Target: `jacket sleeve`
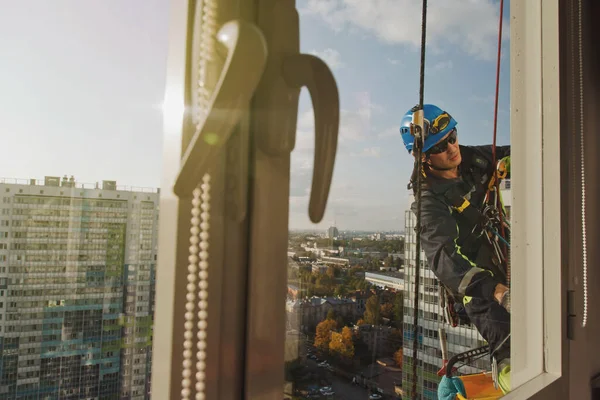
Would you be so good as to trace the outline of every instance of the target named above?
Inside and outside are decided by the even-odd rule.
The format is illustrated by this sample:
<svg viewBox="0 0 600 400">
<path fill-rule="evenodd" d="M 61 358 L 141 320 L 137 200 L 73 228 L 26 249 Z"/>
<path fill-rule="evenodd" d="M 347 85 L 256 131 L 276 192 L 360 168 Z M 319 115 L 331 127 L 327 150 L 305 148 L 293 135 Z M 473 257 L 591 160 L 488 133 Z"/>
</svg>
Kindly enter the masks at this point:
<svg viewBox="0 0 600 400">
<path fill-rule="evenodd" d="M 490 271 L 479 267 L 462 253 L 457 241 L 459 234 L 457 225 L 447 205 L 435 198 L 422 199 L 421 222 L 421 245 L 431 269 L 438 279 L 453 292 L 464 296 L 468 296 L 495 301 L 493 297 L 496 285 L 499 283 Z M 416 211 L 415 204 L 412 211 Z"/>
</svg>

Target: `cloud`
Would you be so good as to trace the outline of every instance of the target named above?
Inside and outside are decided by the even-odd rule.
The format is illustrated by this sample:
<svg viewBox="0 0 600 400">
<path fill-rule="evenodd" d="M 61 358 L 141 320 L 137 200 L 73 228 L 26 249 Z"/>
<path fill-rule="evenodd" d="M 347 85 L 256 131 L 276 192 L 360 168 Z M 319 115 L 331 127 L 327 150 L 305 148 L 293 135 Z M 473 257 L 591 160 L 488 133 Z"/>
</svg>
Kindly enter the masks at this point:
<svg viewBox="0 0 600 400">
<path fill-rule="evenodd" d="M 350 155 L 352 157 L 372 157 L 379 158 L 381 154 L 381 151 L 380 147 L 367 147 L 369 148 L 365 148 L 360 152 L 359 153 L 351 152 Z"/>
<path fill-rule="evenodd" d="M 346 65 L 341 61 L 341 55 L 336 49 L 328 48 L 320 52 L 316 50 L 312 50 L 310 53 L 322 59 L 332 70 L 342 68 Z"/>
<path fill-rule="evenodd" d="M 421 27 L 421 3 L 413 0 L 307 0 L 305 7 L 299 8 L 302 15 L 310 15 L 320 18 L 336 32 L 348 29 L 358 28 L 373 35 L 386 44 L 404 44 L 416 49 L 420 49 Z M 493 0 L 473 0 L 467 1 L 439 0 L 428 6 L 427 23 L 427 45 L 432 51 L 445 53 L 445 46 L 456 45 L 464 52 L 478 59 L 493 60 L 497 51 L 497 35 L 499 12 L 498 7 Z M 509 38 L 508 22 L 504 21 L 503 38 Z"/>
<path fill-rule="evenodd" d="M 378 133 L 377 136 L 378 139 L 382 139 L 399 136 L 400 138 L 400 134 L 399 130 L 400 126 L 398 124 L 397 126 L 393 126 L 385 129 Z"/>
<path fill-rule="evenodd" d="M 494 97 L 493 95 L 483 96 L 471 95 L 470 97 L 469 95 L 469 100 L 476 103 L 490 104 L 494 102 Z"/>
<path fill-rule="evenodd" d="M 377 136 L 374 131 L 372 121 L 373 117 L 384 112 L 384 108 L 380 105 L 372 102 L 368 92 L 358 92 L 353 95 L 356 108 L 352 110 L 346 109 L 340 110 L 340 123 L 338 137 L 337 159 L 336 166 L 341 157 L 347 156 L 354 157 L 372 157 L 379 158 L 382 150 L 378 147 L 366 147 L 360 151 L 356 150 L 361 143 L 374 140 Z M 315 127 L 314 114 L 312 108 L 298 114 L 295 146 L 291 156 L 291 197 L 298 197 L 306 196 L 310 191 L 313 170 L 315 141 Z"/>
<path fill-rule="evenodd" d="M 436 63 L 432 66 L 427 68 L 429 72 L 433 72 L 442 70 L 447 69 L 451 69 L 453 68 L 453 64 L 451 60 L 447 60 L 449 61 L 441 61 Z"/>
<path fill-rule="evenodd" d="M 387 60 L 390 64 L 395 65 L 403 65 L 402 61 L 397 59 L 392 59 L 388 57 Z"/>
</svg>

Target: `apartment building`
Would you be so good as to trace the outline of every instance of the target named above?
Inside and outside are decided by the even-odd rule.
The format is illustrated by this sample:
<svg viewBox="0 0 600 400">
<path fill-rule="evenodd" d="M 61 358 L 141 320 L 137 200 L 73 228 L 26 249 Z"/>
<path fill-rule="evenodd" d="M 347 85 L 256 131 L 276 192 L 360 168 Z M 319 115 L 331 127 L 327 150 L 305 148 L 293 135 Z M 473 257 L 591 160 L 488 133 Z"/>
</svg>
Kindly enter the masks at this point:
<svg viewBox="0 0 600 400">
<path fill-rule="evenodd" d="M 156 265 L 159 190 L 117 187 L 116 182 L 110 181 L 88 185 L 76 182 L 74 178 L 48 176 L 43 180 L 0 180 L 0 357 L 0 399 L 149 399 L 154 301 L 154 273 Z"/>
</svg>

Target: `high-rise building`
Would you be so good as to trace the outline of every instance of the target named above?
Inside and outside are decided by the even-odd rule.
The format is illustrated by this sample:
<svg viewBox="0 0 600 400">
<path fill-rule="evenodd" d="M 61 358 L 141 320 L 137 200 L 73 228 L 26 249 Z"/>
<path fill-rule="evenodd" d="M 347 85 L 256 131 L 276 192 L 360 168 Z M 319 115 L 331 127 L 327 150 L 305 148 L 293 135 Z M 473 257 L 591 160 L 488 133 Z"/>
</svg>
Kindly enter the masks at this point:
<svg viewBox="0 0 600 400">
<path fill-rule="evenodd" d="M 338 237 L 339 236 L 339 232 L 337 228 L 338 227 L 332 226 L 328 228 L 328 238 L 330 239 L 334 239 Z"/>
<path fill-rule="evenodd" d="M 453 327 L 444 323 L 442 312 L 439 305 L 439 284 L 435 276 L 428 266 L 425 254 L 421 249 L 420 261 L 419 310 L 418 322 L 417 393 L 424 399 L 437 399 L 437 386 L 441 378 L 437 376 L 437 372 L 443 365 L 438 329 L 443 328 L 446 334 L 448 354 L 449 358 L 459 353 L 482 346 L 486 343 L 472 324 Z M 405 211 L 405 282 L 403 334 L 403 369 L 402 390 L 404 398 L 412 398 L 413 346 L 414 330 L 413 326 L 415 283 L 416 234 L 414 230 L 416 225 L 416 217 L 410 209 Z M 460 368 L 460 372 L 464 374 L 480 372 L 490 368 L 488 357 L 483 358 Z M 510 215 L 510 180 L 502 182 L 501 193 L 508 216 Z M 415 199 L 411 196 L 410 203 Z"/>
<path fill-rule="evenodd" d="M 150 399 L 151 348 L 154 302 L 154 273 L 156 265 L 159 190 L 118 188 L 115 181 L 105 181 L 100 185 L 84 185 L 66 177 L 46 177 L 44 181 L 0 180 L 0 340 L 0 399 Z"/>
</svg>

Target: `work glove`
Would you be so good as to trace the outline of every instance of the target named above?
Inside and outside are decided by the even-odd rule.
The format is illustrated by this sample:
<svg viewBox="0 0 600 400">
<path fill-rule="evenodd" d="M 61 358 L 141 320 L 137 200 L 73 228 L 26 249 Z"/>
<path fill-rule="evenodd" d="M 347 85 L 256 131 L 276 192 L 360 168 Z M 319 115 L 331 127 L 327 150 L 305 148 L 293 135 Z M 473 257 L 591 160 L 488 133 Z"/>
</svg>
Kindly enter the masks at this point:
<svg viewBox="0 0 600 400">
<path fill-rule="evenodd" d="M 497 166 L 498 174 L 501 179 L 503 179 L 509 176 L 510 176 L 511 164 L 511 160 L 510 156 L 506 156 L 498 161 Z"/>
<path fill-rule="evenodd" d="M 456 377 L 448 377 L 444 375 L 438 385 L 438 400 L 455 400 L 456 395 L 460 393 L 463 397 L 467 397 L 466 390 L 464 384 L 460 378 Z"/>
<path fill-rule="evenodd" d="M 504 307 L 510 314 L 511 310 L 510 291 L 511 290 L 507 290 L 503 295 L 500 301 L 500 305 Z"/>
</svg>

